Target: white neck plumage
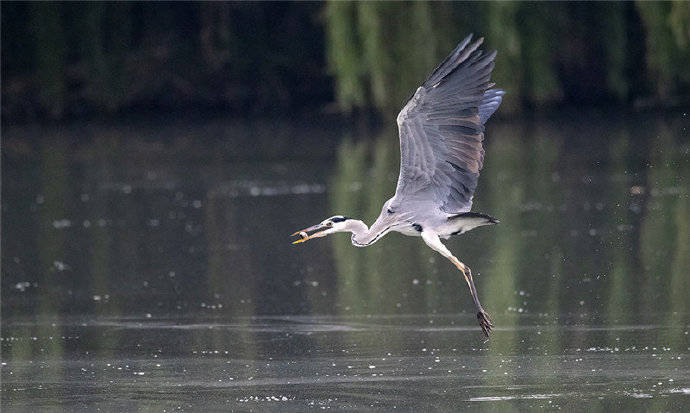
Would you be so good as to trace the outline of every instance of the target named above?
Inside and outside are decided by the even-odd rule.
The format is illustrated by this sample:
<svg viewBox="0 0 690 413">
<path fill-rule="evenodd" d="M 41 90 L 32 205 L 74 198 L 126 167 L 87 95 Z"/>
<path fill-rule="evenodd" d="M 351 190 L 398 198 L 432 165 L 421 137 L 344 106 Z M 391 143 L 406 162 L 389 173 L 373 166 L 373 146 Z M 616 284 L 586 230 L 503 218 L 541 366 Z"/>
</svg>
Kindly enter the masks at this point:
<svg viewBox="0 0 690 413">
<path fill-rule="evenodd" d="M 353 219 L 348 219 L 345 229 L 353 234 L 351 236 L 351 241 L 354 246 L 361 247 L 366 247 L 376 242 L 383 235 L 389 231 L 388 227 L 380 231 L 371 231 L 369 227 L 362 221 Z"/>
</svg>

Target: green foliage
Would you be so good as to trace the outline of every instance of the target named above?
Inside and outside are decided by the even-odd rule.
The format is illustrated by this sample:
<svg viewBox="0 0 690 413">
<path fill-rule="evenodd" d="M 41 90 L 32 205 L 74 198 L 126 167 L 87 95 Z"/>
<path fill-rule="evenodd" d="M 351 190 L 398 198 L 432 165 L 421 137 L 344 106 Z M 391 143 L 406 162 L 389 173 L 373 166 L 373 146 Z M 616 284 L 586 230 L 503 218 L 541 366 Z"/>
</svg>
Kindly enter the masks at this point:
<svg viewBox="0 0 690 413">
<path fill-rule="evenodd" d="M 680 104 L 690 87 L 690 1 L 659 2 L 332 2 L 322 3 L 177 3 L 165 6 L 155 3 L 3 3 L 2 26 L 3 115 L 7 118 L 59 118 L 90 113 L 112 113 L 144 107 L 162 109 L 213 108 L 240 112 L 291 111 L 306 107 L 312 109 L 335 101 L 345 113 L 359 108 L 392 117 L 435 65 L 468 33 L 486 37 L 485 50 L 499 50 L 493 80 L 507 92 L 501 114 L 556 104 L 600 103 L 613 100 L 625 104 L 652 97 L 660 104 Z"/>
<path fill-rule="evenodd" d="M 129 48 L 131 35 L 131 18 L 130 7 L 128 3 L 119 4 L 87 3 L 84 8 L 83 26 L 79 27 L 81 33 L 82 51 L 87 67 L 88 76 L 93 81 L 88 83 L 85 94 L 97 106 L 111 112 L 115 111 L 124 104 L 127 99 L 127 87 L 130 81 L 128 69 L 125 64 L 126 53 Z M 104 33 L 104 28 L 108 28 L 108 32 Z"/>
<path fill-rule="evenodd" d="M 361 106 L 365 104 L 364 92 L 364 85 L 361 78 L 363 69 L 361 48 L 359 38 L 354 29 L 355 12 L 356 4 L 352 2 L 331 2 L 326 7 L 327 19 L 329 23 L 327 27 L 328 59 L 330 72 L 339 78 L 335 85 L 337 101 L 346 109 L 350 109 L 354 106 Z"/>
<path fill-rule="evenodd" d="M 508 2 L 456 3 L 401 2 L 391 3 L 329 3 L 326 26 L 331 34 L 335 33 L 333 26 L 344 25 L 353 41 L 347 55 L 341 52 L 339 60 L 330 59 L 330 67 L 338 90 L 348 90 L 352 93 L 337 93 L 337 99 L 343 108 L 372 106 L 391 116 L 404 104 L 404 100 L 444 56 L 469 32 L 486 36 L 486 48 L 500 50 L 493 78 L 497 85 L 507 91 L 503 110 L 508 112 L 530 107 L 561 103 L 592 103 L 613 99 L 624 102 L 645 96 L 647 89 L 663 98 L 680 93 L 690 84 L 690 59 L 690 4 L 678 1 L 671 3 L 642 2 L 638 4 L 598 2 L 588 3 Z M 650 84 L 640 83 L 640 59 L 647 59 L 650 73 Z M 327 46 L 330 54 L 339 43 L 328 41 Z M 641 38 L 644 34 L 648 39 L 646 52 Z M 645 25 L 639 28 L 638 9 Z M 351 67 L 357 68 L 355 77 Z"/>
<path fill-rule="evenodd" d="M 690 88 L 690 34 L 690 4 L 684 1 L 662 2 L 645 2 L 641 1 L 637 3 L 637 8 L 644 22 L 647 36 L 647 64 L 652 80 L 656 86 L 653 90 L 661 96 L 666 97 L 671 96 L 682 87 Z"/>
<path fill-rule="evenodd" d="M 33 37 L 36 79 L 39 85 L 39 98 L 52 117 L 58 117 L 62 115 L 63 109 L 63 103 L 66 86 L 65 77 L 65 59 L 67 45 L 65 41 L 62 22 L 61 7 L 56 3 L 39 2 L 32 5 L 32 18 L 31 22 Z"/>
<path fill-rule="evenodd" d="M 331 100 L 331 86 L 324 70 L 324 46 L 323 29 L 316 17 L 322 5 L 298 3 L 180 3 L 170 4 L 125 2 L 29 3 L 3 3 L 2 26 L 3 120 L 10 121 L 73 117 L 103 113 L 114 114 L 143 108 L 154 111 L 185 110 L 190 108 L 228 110 L 244 113 L 252 111 L 298 109 L 306 105 L 322 104 Z"/>
</svg>

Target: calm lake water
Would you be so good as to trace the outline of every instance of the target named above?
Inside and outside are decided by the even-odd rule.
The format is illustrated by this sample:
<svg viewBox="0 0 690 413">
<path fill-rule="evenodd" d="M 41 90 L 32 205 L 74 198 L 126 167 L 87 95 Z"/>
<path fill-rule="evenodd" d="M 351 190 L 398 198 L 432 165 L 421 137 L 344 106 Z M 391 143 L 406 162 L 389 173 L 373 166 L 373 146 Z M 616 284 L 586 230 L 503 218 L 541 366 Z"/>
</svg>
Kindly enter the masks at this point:
<svg viewBox="0 0 690 413">
<path fill-rule="evenodd" d="M 395 128 L 366 132 L 320 122 L 173 121 L 162 124 L 78 124 L 60 127 L 17 127 L 4 130 L 2 168 L 2 411 L 220 411 L 297 411 L 329 409 L 418 411 L 472 409 L 494 411 L 533 409 L 681 411 L 690 404 L 690 115 L 612 115 L 593 112 L 525 122 L 492 122 L 487 130 L 486 159 L 473 209 L 498 217 L 502 222 L 447 241 L 448 248 L 472 268 L 483 305 L 497 326 L 489 340 L 484 340 L 475 319 L 471 298 L 456 269 L 420 241 L 393 233 L 367 249 L 353 248 L 345 233 L 293 246 L 288 234 L 339 213 L 372 221 L 395 189 L 400 155 Z"/>
</svg>

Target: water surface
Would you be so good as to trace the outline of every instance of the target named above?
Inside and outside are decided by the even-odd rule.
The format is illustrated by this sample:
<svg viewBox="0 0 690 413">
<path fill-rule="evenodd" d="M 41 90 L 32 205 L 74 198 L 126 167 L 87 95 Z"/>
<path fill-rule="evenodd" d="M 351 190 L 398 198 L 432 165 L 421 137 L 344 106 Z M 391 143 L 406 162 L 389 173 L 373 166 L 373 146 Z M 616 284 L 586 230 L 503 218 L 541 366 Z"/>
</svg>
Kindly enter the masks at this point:
<svg viewBox="0 0 690 413">
<path fill-rule="evenodd" d="M 687 115 L 608 116 L 593 114 L 566 114 L 555 119 L 491 124 L 487 130 L 486 159 L 473 209 L 498 217 L 502 222 L 449 240 L 447 246 L 475 272 L 480 298 L 497 326 L 489 341 L 481 335 L 468 291 L 455 268 L 416 239 L 392 233 L 368 249 L 353 248 L 344 233 L 292 247 L 287 235 L 337 213 L 372 221 L 395 188 L 399 155 L 394 128 L 372 132 L 278 122 L 240 123 L 220 120 L 153 124 L 9 128 L 3 137 L 2 188 L 2 410 L 207 410 L 302 411 L 310 409 L 452 410 L 462 408 L 505 410 L 526 408 L 680 410 L 690 401 L 689 324 L 690 224 L 689 191 L 690 163 Z"/>
</svg>

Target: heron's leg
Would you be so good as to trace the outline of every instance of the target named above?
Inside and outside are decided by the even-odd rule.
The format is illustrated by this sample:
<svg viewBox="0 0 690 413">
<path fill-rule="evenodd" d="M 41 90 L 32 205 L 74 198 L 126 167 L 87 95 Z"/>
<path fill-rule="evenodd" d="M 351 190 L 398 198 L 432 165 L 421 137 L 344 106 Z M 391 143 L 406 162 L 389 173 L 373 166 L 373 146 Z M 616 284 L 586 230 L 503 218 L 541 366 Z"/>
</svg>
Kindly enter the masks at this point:
<svg viewBox="0 0 690 413">
<path fill-rule="evenodd" d="M 475 285 L 474 284 L 470 268 L 463 263 L 452 254 L 443 244 L 437 234 L 426 232 L 422 232 L 422 237 L 426 244 L 439 253 L 448 259 L 461 271 L 468 286 L 477 310 L 477 317 L 483 333 L 488 337 L 493 325 L 490 320 L 489 316 L 483 308 L 479 300 Z"/>
<path fill-rule="evenodd" d="M 452 254 L 449 259 L 462 273 L 467 284 L 469 288 L 476 307 L 479 311 L 483 310 L 483 309 L 479 300 L 473 280 L 470 268 L 460 261 L 455 257 Z"/>
<path fill-rule="evenodd" d="M 451 255 L 450 261 L 461 271 L 469 288 L 477 310 L 477 316 L 480 325 L 485 336 L 488 337 L 493 326 L 488 314 L 483 308 L 479 300 L 475 285 L 472 276 L 470 268 L 460 261 L 455 257 Z"/>
</svg>

